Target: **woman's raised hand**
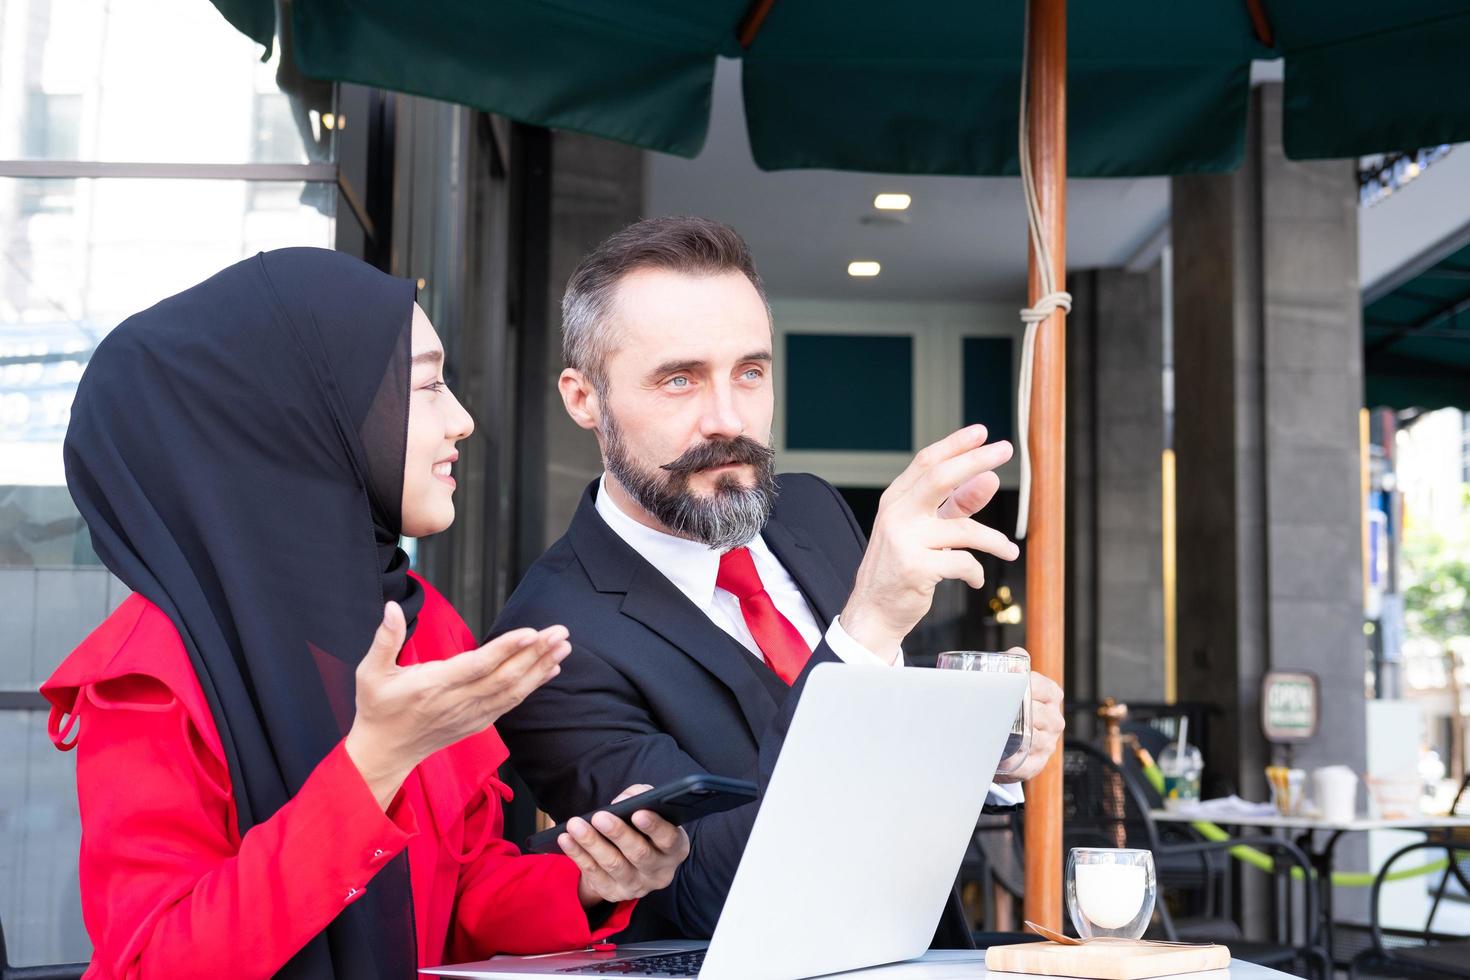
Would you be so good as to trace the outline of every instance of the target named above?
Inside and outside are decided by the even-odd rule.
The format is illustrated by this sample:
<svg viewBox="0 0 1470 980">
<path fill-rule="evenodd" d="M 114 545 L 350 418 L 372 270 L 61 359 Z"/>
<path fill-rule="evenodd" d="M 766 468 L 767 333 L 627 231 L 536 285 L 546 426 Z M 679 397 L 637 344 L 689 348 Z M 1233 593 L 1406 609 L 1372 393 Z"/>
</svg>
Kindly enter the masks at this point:
<svg viewBox="0 0 1470 980">
<path fill-rule="evenodd" d="M 372 643 L 356 672 L 356 715 L 344 747 L 385 810 L 412 769 L 434 752 L 485 729 L 555 675 L 571 649 L 566 628 L 558 625 L 541 630 L 519 629 L 504 634 L 475 649 L 444 660 L 401 666 L 396 661 L 405 640 L 406 627 L 402 609 L 390 601 Z"/>
</svg>

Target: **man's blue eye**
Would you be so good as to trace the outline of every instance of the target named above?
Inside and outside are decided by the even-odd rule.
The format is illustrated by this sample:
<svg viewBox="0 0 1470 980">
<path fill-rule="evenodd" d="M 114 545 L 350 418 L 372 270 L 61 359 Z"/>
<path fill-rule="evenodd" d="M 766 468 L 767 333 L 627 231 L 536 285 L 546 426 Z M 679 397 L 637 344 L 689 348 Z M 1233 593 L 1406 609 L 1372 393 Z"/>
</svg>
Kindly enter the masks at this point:
<svg viewBox="0 0 1470 980">
<path fill-rule="evenodd" d="M 676 387 L 685 387 L 688 383 L 688 378 L 680 376 L 670 379 L 669 384 Z"/>
</svg>

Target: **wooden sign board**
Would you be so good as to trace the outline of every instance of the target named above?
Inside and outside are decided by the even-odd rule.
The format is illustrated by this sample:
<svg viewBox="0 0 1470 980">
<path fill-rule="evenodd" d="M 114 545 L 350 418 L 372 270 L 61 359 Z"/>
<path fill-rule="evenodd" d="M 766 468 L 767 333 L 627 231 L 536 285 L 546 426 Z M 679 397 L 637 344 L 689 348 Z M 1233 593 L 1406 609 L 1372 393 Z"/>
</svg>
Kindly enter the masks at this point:
<svg viewBox="0 0 1470 980">
<path fill-rule="evenodd" d="M 1300 743 L 1312 739 L 1317 733 L 1320 710 L 1320 685 L 1316 675 L 1305 671 L 1271 671 L 1266 674 L 1262 684 L 1261 705 L 1262 727 L 1266 740 L 1277 743 Z"/>
</svg>

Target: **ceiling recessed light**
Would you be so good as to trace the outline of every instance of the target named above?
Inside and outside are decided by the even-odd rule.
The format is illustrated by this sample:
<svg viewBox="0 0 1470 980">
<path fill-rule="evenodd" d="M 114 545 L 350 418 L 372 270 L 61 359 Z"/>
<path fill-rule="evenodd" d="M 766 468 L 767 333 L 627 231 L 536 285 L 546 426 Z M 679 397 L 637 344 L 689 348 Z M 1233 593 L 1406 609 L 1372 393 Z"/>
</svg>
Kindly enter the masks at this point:
<svg viewBox="0 0 1470 980">
<path fill-rule="evenodd" d="M 847 269 L 849 276 L 856 277 L 874 277 L 880 274 L 881 268 L 880 262 L 863 260 L 850 262 Z"/>
<path fill-rule="evenodd" d="M 912 200 L 910 195 L 905 193 L 880 193 L 873 199 L 873 207 L 879 210 L 898 211 L 908 210 Z"/>
</svg>

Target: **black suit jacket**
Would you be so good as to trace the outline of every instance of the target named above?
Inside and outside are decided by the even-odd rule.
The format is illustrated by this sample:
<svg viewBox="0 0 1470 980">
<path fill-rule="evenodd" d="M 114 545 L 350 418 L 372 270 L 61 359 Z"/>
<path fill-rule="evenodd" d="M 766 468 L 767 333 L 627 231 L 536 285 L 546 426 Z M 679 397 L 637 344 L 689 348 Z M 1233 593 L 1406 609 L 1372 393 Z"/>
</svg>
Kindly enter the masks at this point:
<svg viewBox="0 0 1470 980">
<path fill-rule="evenodd" d="M 631 783 L 659 784 L 700 772 L 750 779 L 766 785 L 807 673 L 789 689 L 767 666 L 716 625 L 661 573 L 624 542 L 595 511 L 596 482 L 587 489 L 567 533 L 531 567 L 492 629 L 493 635 L 521 627 L 568 626 L 573 650 L 557 676 L 497 723 L 513 764 L 532 789 L 542 809 L 559 821 L 603 806 Z M 831 485 L 807 473 L 780 476 L 777 505 L 761 536 L 798 585 L 825 631 L 845 604 L 867 543 L 849 508 Z M 711 936 L 760 805 L 756 803 L 690 823 L 691 853 L 669 887 L 641 901 L 625 939 Z M 946 913 L 934 940 L 937 946 L 965 948 L 973 945 L 956 898 Z M 808 664 L 839 660 L 823 640 Z"/>
</svg>

